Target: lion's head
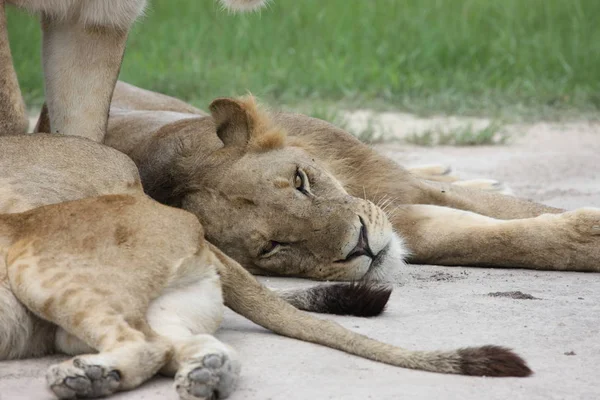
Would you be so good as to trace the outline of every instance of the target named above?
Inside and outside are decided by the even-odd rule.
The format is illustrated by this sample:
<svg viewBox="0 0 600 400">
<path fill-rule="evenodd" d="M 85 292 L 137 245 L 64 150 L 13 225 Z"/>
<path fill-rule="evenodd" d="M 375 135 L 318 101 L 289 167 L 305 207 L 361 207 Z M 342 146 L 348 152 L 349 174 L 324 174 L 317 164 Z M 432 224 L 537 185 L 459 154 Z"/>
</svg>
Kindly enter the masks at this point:
<svg viewBox="0 0 600 400">
<path fill-rule="evenodd" d="M 143 150 L 145 161 L 138 162 L 145 190 L 160 201 L 181 207 L 197 215 L 204 227 L 208 239 L 255 274 L 294 276 L 326 280 L 352 280 L 366 277 L 385 279 L 402 261 L 404 254 L 402 243 L 382 209 L 369 201 L 349 195 L 325 164 L 306 151 L 300 138 L 289 137 L 273 123 L 268 114 L 259 109 L 252 98 L 215 100 L 210 107 L 212 116 L 166 124 L 154 135 L 155 141 Z"/>
</svg>

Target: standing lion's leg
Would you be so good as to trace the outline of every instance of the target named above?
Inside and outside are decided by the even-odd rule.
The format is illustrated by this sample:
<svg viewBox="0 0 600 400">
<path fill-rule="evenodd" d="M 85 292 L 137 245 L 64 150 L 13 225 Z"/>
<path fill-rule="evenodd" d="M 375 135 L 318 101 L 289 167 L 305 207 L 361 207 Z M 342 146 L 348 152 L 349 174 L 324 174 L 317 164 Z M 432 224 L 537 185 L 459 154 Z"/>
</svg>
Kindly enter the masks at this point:
<svg viewBox="0 0 600 400">
<path fill-rule="evenodd" d="M 43 44 L 43 63 L 45 78 L 46 97 L 50 119 L 50 127 L 53 133 L 82 136 L 98 142 L 102 141 L 106 131 L 110 102 L 120 69 L 129 28 L 145 4 L 145 0 L 118 0 L 110 2 L 82 2 L 80 11 L 77 17 L 59 18 L 46 14 L 42 16 Z"/>
<path fill-rule="evenodd" d="M 127 32 L 103 27 L 86 27 L 66 21 L 57 21 L 43 16 L 43 62 L 45 78 L 46 99 L 49 112 L 51 132 L 60 134 L 81 136 L 99 142 L 103 140 L 106 130 L 110 101 L 119 71 L 125 47 Z"/>
<path fill-rule="evenodd" d="M 0 135 L 23 133 L 27 132 L 28 124 L 28 120 L 15 71 L 13 66 L 13 62 L 9 44 L 6 22 L 5 7 L 5 0 L 0 0 Z"/>
<path fill-rule="evenodd" d="M 465 211 L 430 205 L 408 205 L 400 208 L 392 219 L 394 226 L 402 235 L 412 253 L 410 262 L 443 265 L 462 265 L 508 267 L 555 270 L 591 271 L 600 272 L 600 209 L 586 208 L 560 214 L 544 214 L 534 218 L 507 220 L 500 220 Z"/>
</svg>

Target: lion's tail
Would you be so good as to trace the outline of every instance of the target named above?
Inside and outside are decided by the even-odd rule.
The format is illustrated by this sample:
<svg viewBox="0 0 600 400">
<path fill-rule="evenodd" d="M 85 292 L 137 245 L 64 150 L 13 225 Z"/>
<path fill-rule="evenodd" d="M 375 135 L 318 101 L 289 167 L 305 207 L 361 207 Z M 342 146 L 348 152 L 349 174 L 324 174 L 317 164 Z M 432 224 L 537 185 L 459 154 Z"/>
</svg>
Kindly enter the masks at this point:
<svg viewBox="0 0 600 400">
<path fill-rule="evenodd" d="M 357 282 L 347 282 L 331 284 L 322 284 L 306 288 L 274 290 L 280 297 L 295 307 L 301 310 L 318 313 L 367 317 L 377 316 L 383 312 L 392 292 L 392 285 L 367 281 Z"/>
<path fill-rule="evenodd" d="M 225 301 L 226 305 L 236 312 L 256 323 L 276 333 L 293 338 L 326 346 L 369 359 L 401 367 L 444 373 L 486 376 L 529 376 L 531 372 L 524 360 L 510 350 L 502 347 L 494 346 L 475 347 L 443 352 L 411 351 L 377 341 L 349 330 L 332 321 L 322 320 L 293 307 L 261 284 L 237 263 L 226 256 L 211 244 L 211 248 L 223 264 L 219 270 L 221 276 Z"/>
</svg>

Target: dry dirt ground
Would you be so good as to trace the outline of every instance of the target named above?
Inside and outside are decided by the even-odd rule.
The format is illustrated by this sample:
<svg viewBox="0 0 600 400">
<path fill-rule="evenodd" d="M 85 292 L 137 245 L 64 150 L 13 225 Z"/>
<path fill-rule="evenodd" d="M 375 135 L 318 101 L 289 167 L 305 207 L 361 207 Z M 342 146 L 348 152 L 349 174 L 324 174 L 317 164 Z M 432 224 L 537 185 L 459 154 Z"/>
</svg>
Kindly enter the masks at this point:
<svg viewBox="0 0 600 400">
<path fill-rule="evenodd" d="M 406 266 L 401 281 L 397 282 L 387 310 L 382 316 L 370 319 L 330 317 L 348 328 L 384 341 L 412 349 L 450 349 L 463 346 L 498 344 L 514 348 L 527 360 L 535 373 L 532 377 L 499 379 L 443 375 L 397 368 L 362 359 L 333 350 L 277 336 L 230 312 L 217 336 L 236 347 L 243 357 L 242 379 L 231 400 L 268 399 L 304 400 L 311 399 L 458 399 L 465 400 L 496 399 L 600 399 L 600 274 L 499 269 L 423 266 Z M 600 205 L 600 123 L 577 122 L 566 124 L 541 123 L 506 127 L 518 136 L 506 146 L 459 148 L 422 148 L 397 144 L 377 145 L 378 149 L 403 164 L 443 163 L 452 165 L 456 173 L 465 178 L 492 177 L 506 182 L 517 195 L 565 208 Z M 45 368 L 60 357 L 0 363 L 0 400 L 50 399 L 43 380 Z M 156 378 L 136 391 L 117 395 L 114 399 L 177 399 L 169 378 Z M 423 128 L 425 121 L 390 115 L 393 135 L 401 136 Z M 292 279 L 262 279 L 271 287 L 297 287 L 311 282 Z M 433 123 L 450 124 L 449 120 L 434 120 Z"/>
</svg>

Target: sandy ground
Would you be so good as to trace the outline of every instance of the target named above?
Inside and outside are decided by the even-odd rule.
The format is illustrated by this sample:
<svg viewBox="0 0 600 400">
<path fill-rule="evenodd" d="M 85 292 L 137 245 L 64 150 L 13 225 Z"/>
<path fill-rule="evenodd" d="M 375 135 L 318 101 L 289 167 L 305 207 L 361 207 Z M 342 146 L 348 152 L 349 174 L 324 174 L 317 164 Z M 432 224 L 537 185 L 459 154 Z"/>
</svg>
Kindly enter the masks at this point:
<svg viewBox="0 0 600 400">
<path fill-rule="evenodd" d="M 450 349 L 463 346 L 498 344 L 514 348 L 528 361 L 535 373 L 532 377 L 496 379 L 444 375 L 401 369 L 362 359 L 322 347 L 276 336 L 230 312 L 218 336 L 238 349 L 243 359 L 243 374 L 237 391 L 230 399 L 278 399 L 295 400 L 318 399 L 528 399 L 600 399 L 600 274 L 568 273 L 502 269 L 420 266 L 405 266 L 403 278 L 397 283 L 386 312 L 379 317 L 370 319 L 331 317 L 348 328 L 386 342 L 412 349 Z M 378 145 L 379 149 L 403 164 L 443 163 L 452 165 L 456 173 L 465 178 L 491 177 L 505 181 L 518 195 L 570 209 L 585 206 L 600 206 L 600 124 L 574 123 L 563 125 L 541 123 L 533 125 L 516 125 L 507 128 L 519 134 L 517 139 L 507 146 L 464 148 L 421 148 L 394 144 Z M 50 399 L 43 378 L 46 367 L 60 358 L 41 359 L 0 363 L 0 400 Z M 136 391 L 117 395 L 114 399 L 177 399 L 168 378 L 156 378 Z M 423 129 L 423 121 L 413 119 L 409 130 L 397 117 L 389 122 L 397 136 Z M 271 287 L 297 287 L 311 282 L 292 279 L 263 279 Z M 502 295 L 519 290 L 523 295 Z"/>
</svg>

